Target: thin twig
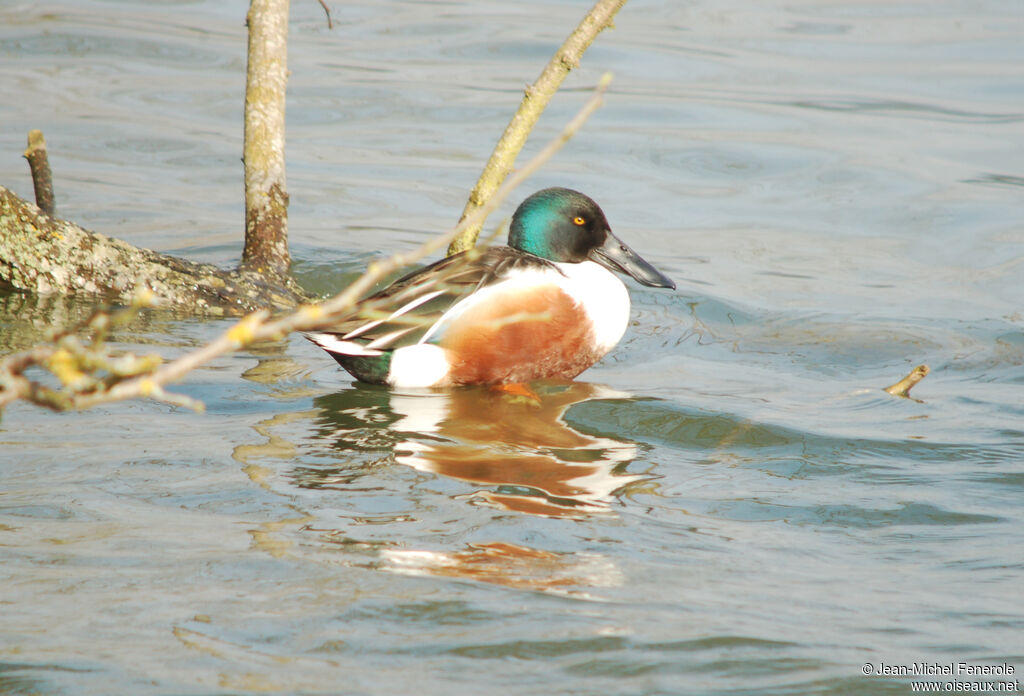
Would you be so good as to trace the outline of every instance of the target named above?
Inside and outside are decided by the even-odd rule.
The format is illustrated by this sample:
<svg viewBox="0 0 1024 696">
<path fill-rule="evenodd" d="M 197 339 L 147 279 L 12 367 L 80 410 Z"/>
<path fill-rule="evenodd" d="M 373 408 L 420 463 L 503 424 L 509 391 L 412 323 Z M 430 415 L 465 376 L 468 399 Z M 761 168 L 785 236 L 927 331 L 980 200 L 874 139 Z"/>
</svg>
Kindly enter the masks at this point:
<svg viewBox="0 0 1024 696">
<path fill-rule="evenodd" d="M 326 15 L 328 27 L 329 31 L 333 29 L 333 26 L 329 7 L 327 5 L 324 0 L 319 0 L 319 3 L 322 7 Z"/>
<path fill-rule="evenodd" d="M 528 87 L 517 111 L 506 128 L 471 193 L 461 217 L 464 222 L 485 205 L 512 170 L 516 159 L 537 121 L 571 69 L 578 67 L 582 55 L 602 30 L 612 25 L 612 19 L 627 0 L 599 0 L 557 51 L 534 83 Z M 453 241 L 448 250 L 449 255 L 471 248 L 476 242 L 485 218 L 480 218 L 479 223 L 468 227 Z"/>
<path fill-rule="evenodd" d="M 426 242 L 409 252 L 371 263 L 364 274 L 339 294 L 319 304 L 302 306 L 292 313 L 271 319 L 269 312 L 262 310 L 250 314 L 208 344 L 143 374 L 118 381 L 107 388 L 83 392 L 74 390 L 74 371 L 81 365 L 71 365 L 61 378 L 65 385 L 65 391 L 51 390 L 23 377 L 21 372 L 31 365 L 46 365 L 58 351 L 56 345 L 44 345 L 0 359 L 0 407 L 19 398 L 56 410 L 81 409 L 140 396 L 201 410 L 202 404 L 185 396 L 164 391 L 164 387 L 218 357 L 261 341 L 279 340 L 292 332 L 324 329 L 341 320 L 356 307 L 359 300 L 379 280 L 394 270 L 406 266 L 442 248 L 471 225 L 479 225 L 513 190 L 541 167 L 580 129 L 588 117 L 600 106 L 611 77 L 605 73 L 592 95 L 559 135 L 549 143 L 523 167 L 507 178 L 482 207 L 450 231 Z M 103 331 L 105 326 L 99 319 L 90 320 L 94 331 Z M 137 305 L 141 306 L 146 300 L 140 299 Z"/>
</svg>

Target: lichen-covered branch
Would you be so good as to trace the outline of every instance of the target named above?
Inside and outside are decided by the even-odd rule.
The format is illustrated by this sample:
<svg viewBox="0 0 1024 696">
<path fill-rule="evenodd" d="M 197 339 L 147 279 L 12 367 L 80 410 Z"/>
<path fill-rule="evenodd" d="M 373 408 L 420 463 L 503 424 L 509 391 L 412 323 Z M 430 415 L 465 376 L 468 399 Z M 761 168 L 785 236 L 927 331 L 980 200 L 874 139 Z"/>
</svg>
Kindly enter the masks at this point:
<svg viewBox="0 0 1024 696">
<path fill-rule="evenodd" d="M 346 317 L 373 285 L 390 273 L 441 249 L 470 226 L 479 225 L 514 189 L 537 170 L 575 134 L 589 116 L 599 107 L 611 75 L 606 75 L 593 95 L 557 138 L 551 142 L 526 165 L 506 180 L 481 208 L 449 232 L 425 243 L 411 252 L 372 263 L 363 275 L 338 295 L 320 304 L 306 304 L 282 316 L 272 317 L 267 310 L 254 311 L 207 345 L 167 363 L 150 356 L 141 358 L 111 351 L 104 341 L 108 327 L 129 314 L 97 314 L 84 326 L 90 337 L 83 341 L 76 332 L 60 333 L 58 340 L 0 358 L 0 409 L 18 399 L 55 410 L 83 409 L 100 404 L 132 398 L 144 397 L 200 409 L 202 404 L 182 395 L 165 391 L 164 387 L 217 357 L 265 340 L 278 340 L 295 331 L 324 330 Z M 30 367 L 43 367 L 61 383 L 61 388 L 51 387 L 24 375 Z M 131 311 L 136 311 L 154 298 L 150 294 L 136 295 Z"/>
<path fill-rule="evenodd" d="M 200 314 L 224 315 L 239 314 L 261 307 L 286 307 L 310 299 L 294 282 L 270 283 L 254 274 L 243 271 L 226 271 L 211 265 L 196 263 L 134 246 L 125 242 L 86 230 L 70 222 L 50 216 L 0 185 L 0 285 L 43 295 L 83 292 L 102 296 L 113 302 L 128 304 L 141 289 L 149 290 L 158 302 L 167 306 L 187 307 Z"/>
<path fill-rule="evenodd" d="M 610 26 L 614 17 L 627 0 L 599 0 L 557 51 L 536 81 L 528 87 L 517 111 L 503 133 L 470 195 L 460 220 L 467 219 L 483 206 L 510 173 L 517 157 L 539 117 L 570 71 L 578 66 L 583 54 L 601 31 Z M 484 220 L 478 225 L 470 227 L 452 242 L 448 250 L 449 255 L 474 247 Z"/>
<path fill-rule="evenodd" d="M 287 196 L 284 153 L 285 135 L 285 93 L 287 78 L 287 64 L 288 0 L 252 0 L 247 18 L 249 41 L 244 127 L 245 242 L 241 265 L 245 268 L 279 277 L 287 274 L 290 264 L 287 234 Z"/>
</svg>

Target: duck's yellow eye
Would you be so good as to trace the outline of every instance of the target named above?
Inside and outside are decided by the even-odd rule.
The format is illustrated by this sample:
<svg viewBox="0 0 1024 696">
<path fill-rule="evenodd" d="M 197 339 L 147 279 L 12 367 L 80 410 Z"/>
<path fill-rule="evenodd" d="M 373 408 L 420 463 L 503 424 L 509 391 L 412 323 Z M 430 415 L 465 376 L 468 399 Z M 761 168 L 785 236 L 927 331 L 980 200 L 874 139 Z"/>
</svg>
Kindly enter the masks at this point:
<svg viewBox="0 0 1024 696">
<path fill-rule="evenodd" d="M 577 216 L 573 218 L 573 223 L 578 226 L 581 226 L 585 224 L 585 219 L 581 216 Z"/>
</svg>

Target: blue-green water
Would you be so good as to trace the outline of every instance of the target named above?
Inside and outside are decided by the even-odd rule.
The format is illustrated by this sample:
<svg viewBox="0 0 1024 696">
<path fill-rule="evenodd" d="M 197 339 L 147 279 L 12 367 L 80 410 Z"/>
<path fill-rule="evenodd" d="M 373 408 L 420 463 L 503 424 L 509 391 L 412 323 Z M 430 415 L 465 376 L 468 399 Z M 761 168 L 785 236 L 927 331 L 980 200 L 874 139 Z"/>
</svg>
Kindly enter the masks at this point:
<svg viewBox="0 0 1024 696">
<path fill-rule="evenodd" d="M 863 665 L 1009 664 L 1014 675 L 924 677 L 949 683 L 1020 680 L 1024 657 L 1024 7 L 1018 2 L 630 2 L 567 81 L 533 136 L 527 156 L 561 128 L 605 70 L 616 73 L 604 107 L 520 194 L 551 184 L 578 187 L 601 202 L 617 234 L 679 283 L 675 294 L 631 286 L 634 321 L 618 349 L 574 385 L 541 385 L 539 405 L 474 389 L 431 396 L 357 386 L 316 348 L 299 337 L 219 360 L 191 375 L 178 389 L 207 403 L 205 415 L 140 401 L 61 416 L 13 405 L 0 422 L 0 693 L 53 694 L 387 693 L 391 694 L 910 694 L 912 677 L 862 674 Z M 372 257 L 406 249 L 449 227 L 527 84 L 588 8 L 588 2 L 506 3 L 487 1 L 330 3 L 336 26 L 329 32 L 318 2 L 293 2 L 287 140 L 291 235 L 299 279 L 318 293 L 338 289 Z M 229 265 L 238 257 L 242 226 L 241 135 L 246 3 L 67 0 L 0 5 L 0 182 L 28 198 L 32 191 L 21 153 L 30 128 L 47 133 L 60 213 L 90 228 L 143 245 Z M 210 339 L 229 324 L 156 313 L 117 336 L 126 347 L 170 357 Z M 81 317 L 90 305 L 13 296 L 0 302 L 0 341 L 6 350 L 37 341 L 46 327 Z M 880 391 L 921 362 L 933 369 L 908 400 Z"/>
</svg>

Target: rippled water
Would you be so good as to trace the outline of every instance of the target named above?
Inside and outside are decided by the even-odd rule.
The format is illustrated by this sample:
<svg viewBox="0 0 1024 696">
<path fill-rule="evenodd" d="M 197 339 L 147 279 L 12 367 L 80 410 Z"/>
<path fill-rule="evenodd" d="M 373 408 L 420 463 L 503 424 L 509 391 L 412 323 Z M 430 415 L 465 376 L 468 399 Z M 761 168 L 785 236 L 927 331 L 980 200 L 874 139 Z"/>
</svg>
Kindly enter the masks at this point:
<svg viewBox="0 0 1024 696">
<path fill-rule="evenodd" d="M 0 421 L 0 693 L 404 693 L 827 694 L 910 693 L 910 677 L 861 675 L 863 664 L 1006 663 L 1024 671 L 1024 70 L 1024 6 L 1017 2 L 633 2 L 565 84 L 528 146 L 533 153 L 574 113 L 604 70 L 616 73 L 605 106 L 523 192 L 553 184 L 578 187 L 601 202 L 616 232 L 679 283 L 675 294 L 632 286 L 634 320 L 620 347 L 576 384 L 539 384 L 537 403 L 476 389 L 427 396 L 357 385 L 301 337 L 225 358 L 191 375 L 179 389 L 208 404 L 202 416 L 143 401 L 59 416 L 16 405 Z M 299 280 L 319 293 L 339 288 L 373 257 L 409 247 L 451 224 L 518 98 L 589 4 L 587 3 L 333 3 L 333 31 L 317 2 L 292 3 L 288 153 L 292 241 Z M 241 140 L 245 2 L 67 0 L 0 6 L 0 73 L 8 98 L 0 102 L 0 183 L 31 196 L 22 150 L 31 127 L 47 134 L 60 213 L 88 227 L 147 246 L 226 264 L 238 257 L 242 227 Z M 3 349 L 29 345 L 49 326 L 84 316 L 89 302 L 0 297 Z M 212 337 L 227 324 L 153 313 L 117 337 L 126 347 L 173 356 Z M 922 361 L 933 370 L 907 400 L 880 391 Z"/>
</svg>

